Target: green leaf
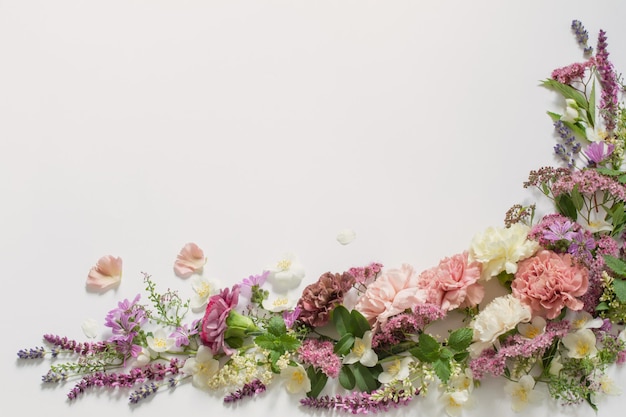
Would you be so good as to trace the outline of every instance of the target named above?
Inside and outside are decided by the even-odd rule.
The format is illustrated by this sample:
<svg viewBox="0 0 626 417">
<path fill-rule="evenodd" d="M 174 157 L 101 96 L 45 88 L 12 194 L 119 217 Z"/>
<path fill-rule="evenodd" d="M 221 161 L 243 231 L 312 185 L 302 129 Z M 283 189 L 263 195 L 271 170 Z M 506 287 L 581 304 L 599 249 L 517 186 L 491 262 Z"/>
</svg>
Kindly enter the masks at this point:
<svg viewBox="0 0 626 417">
<path fill-rule="evenodd" d="M 619 300 L 621 302 L 626 302 L 626 281 L 624 280 L 618 279 L 614 279 L 612 285 L 613 283 L 613 288 L 616 296 Z"/>
<path fill-rule="evenodd" d="M 616 274 L 620 276 L 626 276 L 626 262 L 618 258 L 608 255 L 604 255 L 603 257 L 607 267 Z"/>
<path fill-rule="evenodd" d="M 609 310 L 609 306 L 605 301 L 601 302 L 597 305 L 595 310 L 598 311 L 604 311 Z"/>
<path fill-rule="evenodd" d="M 355 377 L 352 371 L 350 366 L 346 365 L 341 368 L 339 375 L 339 382 L 342 387 L 348 390 L 351 390 L 355 387 L 356 383 Z"/>
<path fill-rule="evenodd" d="M 295 337 L 291 335 L 287 334 L 282 334 L 278 339 L 279 342 L 283 351 L 294 351 L 300 347 L 301 342 Z"/>
<path fill-rule="evenodd" d="M 286 326 L 284 321 L 283 318 L 278 316 L 273 316 L 269 321 L 267 327 L 268 332 L 273 335 L 278 336 L 280 336 L 286 333 Z"/>
<path fill-rule="evenodd" d="M 370 324 L 364 316 L 360 312 L 355 309 L 353 309 L 350 314 L 352 319 L 353 329 L 354 329 L 353 334 L 356 337 L 362 338 L 365 332 L 371 330 Z"/>
<path fill-rule="evenodd" d="M 449 361 L 446 361 L 439 359 L 433 363 L 433 368 L 438 378 L 444 383 L 448 381 L 451 375 L 451 369 Z"/>
<path fill-rule="evenodd" d="M 349 333 L 354 335 L 354 329 L 352 325 L 352 321 L 351 316 L 348 310 L 343 306 L 339 304 L 332 312 L 332 320 L 340 336 L 343 336 Z"/>
<path fill-rule="evenodd" d="M 355 337 L 351 334 L 347 333 L 335 344 L 334 348 L 334 352 L 338 355 L 345 355 L 349 353 L 355 341 Z"/>
<path fill-rule="evenodd" d="M 443 359 L 448 360 L 453 357 L 454 353 L 452 350 L 446 347 L 443 347 L 440 352 L 440 358 Z"/>
<path fill-rule="evenodd" d="M 497 275 L 497 278 L 500 284 L 504 287 L 509 289 L 511 288 L 511 284 L 514 278 L 514 274 L 512 274 L 508 273 L 504 270 Z"/>
<path fill-rule="evenodd" d="M 622 184 L 626 183 L 626 175 L 621 175 L 618 177 L 618 181 Z"/>
<path fill-rule="evenodd" d="M 457 362 L 462 362 L 466 360 L 469 356 L 469 352 L 468 351 L 464 351 L 462 352 L 456 353 L 453 358 Z"/>
<path fill-rule="evenodd" d="M 583 198 L 578 189 L 578 185 L 575 185 L 572 190 L 571 192 L 571 196 L 572 202 L 577 211 L 581 210 L 584 204 L 584 202 Z"/>
<path fill-rule="evenodd" d="M 372 373 L 371 369 L 357 362 L 358 363 L 353 364 L 353 372 L 355 379 L 357 388 L 362 391 L 370 392 L 378 388 L 380 384 L 376 378 Z"/>
<path fill-rule="evenodd" d="M 565 216 L 575 221 L 577 220 L 578 213 L 574 204 L 571 197 L 567 194 L 560 194 L 555 200 L 558 211 Z"/>
<path fill-rule="evenodd" d="M 431 336 L 425 333 L 421 333 L 419 337 L 418 342 L 418 346 L 414 349 L 412 351 L 417 358 L 422 362 L 431 363 L 439 358 L 439 352 L 441 347 L 438 341 Z"/>
<path fill-rule="evenodd" d="M 597 170 L 596 171 L 604 175 L 609 176 L 618 176 L 623 174 L 623 172 L 619 170 L 616 170 L 603 167 L 599 167 L 595 169 Z"/>
<path fill-rule="evenodd" d="M 277 339 L 274 335 L 268 334 L 264 334 L 257 336 L 254 340 L 255 344 L 261 348 L 264 349 L 271 350 L 275 350 L 277 345 L 279 343 Z"/>
<path fill-rule="evenodd" d="M 457 352 L 461 352 L 466 350 L 472 342 L 473 334 L 473 330 L 469 328 L 461 328 L 452 332 L 449 337 L 447 346 Z"/>
<path fill-rule="evenodd" d="M 595 99 L 596 93 L 595 82 L 592 82 L 592 87 L 589 98 L 589 102 L 587 110 L 587 113 L 590 126 L 593 127 L 595 126 Z"/>
<path fill-rule="evenodd" d="M 328 378 L 324 373 L 320 371 L 316 371 L 312 365 L 307 370 L 307 375 L 311 383 L 311 390 L 307 394 L 308 397 L 315 398 L 317 397 L 325 386 L 327 382 Z"/>
<path fill-rule="evenodd" d="M 589 106 L 587 100 L 584 95 L 572 87 L 566 84 L 561 83 L 553 79 L 548 79 L 543 82 L 543 86 L 554 89 L 563 95 L 567 99 L 574 99 L 577 105 L 582 109 L 586 110 Z"/>
</svg>

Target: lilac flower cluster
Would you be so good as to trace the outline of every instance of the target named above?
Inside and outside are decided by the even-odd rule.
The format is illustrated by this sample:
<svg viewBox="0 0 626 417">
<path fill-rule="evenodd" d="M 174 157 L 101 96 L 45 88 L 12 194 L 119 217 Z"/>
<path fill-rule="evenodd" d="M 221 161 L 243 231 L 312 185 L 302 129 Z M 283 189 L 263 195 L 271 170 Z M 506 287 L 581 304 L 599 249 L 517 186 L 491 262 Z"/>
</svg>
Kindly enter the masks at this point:
<svg viewBox="0 0 626 417">
<path fill-rule="evenodd" d="M 348 270 L 347 273 L 353 276 L 356 283 L 365 283 L 371 279 L 376 277 L 377 274 L 382 270 L 383 266 L 382 264 L 373 262 L 366 267 L 353 267 Z"/>
<path fill-rule="evenodd" d="M 317 339 L 305 339 L 302 343 L 297 352 L 299 358 L 303 364 L 307 364 L 322 372 L 330 378 L 337 378 L 341 369 L 342 363 L 340 358 L 334 352 L 334 344 L 329 341 L 324 341 Z"/>
<path fill-rule="evenodd" d="M 110 311 L 105 318 L 105 326 L 111 327 L 113 335 L 107 340 L 116 346 L 116 350 L 126 358 L 131 357 L 137 357 L 141 350 L 141 346 L 133 343 L 135 336 L 137 336 L 141 326 L 147 321 L 147 316 L 143 306 L 138 304 L 140 296 L 139 293 L 131 303 L 128 299 L 118 303 L 118 307 Z"/>
<path fill-rule="evenodd" d="M 252 397 L 256 395 L 260 394 L 266 391 L 266 386 L 260 380 L 256 379 L 248 383 L 244 384 L 244 386 L 236 391 L 224 397 L 224 403 L 231 403 L 236 402 L 246 397 Z"/>
<path fill-rule="evenodd" d="M 553 70 L 551 77 L 555 80 L 563 84 L 571 85 L 576 82 L 581 82 L 585 74 L 586 70 L 595 64 L 595 59 L 591 59 L 583 63 L 574 63 L 564 67 Z"/>
<path fill-rule="evenodd" d="M 519 334 L 512 335 L 505 340 L 500 349 L 488 349 L 482 352 L 480 356 L 469 361 L 469 366 L 475 379 L 480 381 L 488 374 L 495 376 L 501 376 L 505 373 L 507 359 L 516 358 L 529 358 L 534 356 L 541 357 L 547 348 L 552 344 L 555 339 L 561 339 L 568 333 L 570 326 L 569 321 L 561 321 L 559 322 L 549 322 L 546 327 L 545 332 L 531 339 L 523 337 Z"/>
<path fill-rule="evenodd" d="M 446 313 L 438 306 L 431 304 L 422 304 L 414 307 L 413 311 L 409 313 L 402 313 L 392 317 L 376 332 L 372 340 L 372 347 L 376 349 L 383 350 L 386 348 L 392 347 L 405 340 L 411 335 L 415 335 L 422 331 L 430 323 L 436 320 L 444 317 Z"/>
<path fill-rule="evenodd" d="M 84 377 L 67 395 L 70 400 L 74 400 L 87 389 L 93 387 L 124 387 L 128 388 L 146 381 L 157 381 L 162 380 L 168 375 L 175 375 L 179 373 L 180 364 L 176 358 L 172 358 L 168 364 L 158 363 L 153 363 L 140 367 L 131 369 L 128 373 L 118 373 L 96 372 Z"/>
<path fill-rule="evenodd" d="M 350 414 L 373 414 L 390 410 L 390 409 L 408 405 L 415 395 L 419 395 L 419 392 L 411 393 L 400 391 L 396 392 L 392 400 L 385 396 L 383 400 L 375 398 L 376 390 L 371 393 L 361 392 L 357 392 L 344 396 L 339 395 L 314 398 L 308 397 L 300 400 L 301 405 L 311 408 L 333 410 L 352 413 Z"/>
</svg>

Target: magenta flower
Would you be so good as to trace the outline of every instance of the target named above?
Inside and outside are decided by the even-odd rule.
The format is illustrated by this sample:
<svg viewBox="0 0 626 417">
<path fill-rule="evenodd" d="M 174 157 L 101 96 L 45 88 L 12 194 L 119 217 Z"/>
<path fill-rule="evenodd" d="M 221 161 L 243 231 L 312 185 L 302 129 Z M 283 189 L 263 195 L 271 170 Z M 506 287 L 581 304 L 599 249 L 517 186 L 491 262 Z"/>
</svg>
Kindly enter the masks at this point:
<svg viewBox="0 0 626 417">
<path fill-rule="evenodd" d="M 200 337 L 203 344 L 209 347 L 214 355 L 222 351 L 230 356 L 234 351 L 224 342 L 224 334 L 227 329 L 226 319 L 228 318 L 230 311 L 237 306 L 239 297 L 240 287 L 237 283 L 232 289 L 227 288 L 223 289 L 219 294 L 212 296 L 209 300 L 201 325 Z"/>
</svg>

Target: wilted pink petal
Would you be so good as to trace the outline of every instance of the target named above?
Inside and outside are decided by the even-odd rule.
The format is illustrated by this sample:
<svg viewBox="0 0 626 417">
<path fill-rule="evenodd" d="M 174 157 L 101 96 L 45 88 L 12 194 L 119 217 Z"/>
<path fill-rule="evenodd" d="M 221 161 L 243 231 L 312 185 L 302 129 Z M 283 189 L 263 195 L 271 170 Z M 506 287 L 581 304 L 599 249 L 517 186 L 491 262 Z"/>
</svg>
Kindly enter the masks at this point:
<svg viewBox="0 0 626 417">
<path fill-rule="evenodd" d="M 90 269 L 86 284 L 90 287 L 105 290 L 116 285 L 120 282 L 122 273 L 122 259 L 119 257 L 115 257 L 111 255 L 107 255 L 100 258 L 95 266 Z"/>
<path fill-rule="evenodd" d="M 206 262 L 206 259 L 202 250 L 194 243 L 187 243 L 181 250 L 177 257 L 177 259 L 174 264 L 174 270 L 176 275 L 181 278 L 187 278 L 196 272 L 201 270 Z"/>
</svg>

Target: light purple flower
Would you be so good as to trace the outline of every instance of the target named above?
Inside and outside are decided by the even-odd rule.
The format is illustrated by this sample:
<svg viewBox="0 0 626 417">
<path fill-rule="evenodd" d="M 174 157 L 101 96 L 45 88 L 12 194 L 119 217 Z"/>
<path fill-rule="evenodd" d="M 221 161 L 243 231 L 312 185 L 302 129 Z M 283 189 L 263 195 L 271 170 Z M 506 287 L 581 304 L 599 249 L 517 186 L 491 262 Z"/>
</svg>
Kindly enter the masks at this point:
<svg viewBox="0 0 626 417">
<path fill-rule="evenodd" d="M 588 159 L 591 166 L 595 166 L 608 158 L 612 153 L 614 149 L 614 144 L 604 144 L 606 143 L 601 141 L 599 142 L 593 142 L 588 145 L 584 152 Z"/>
<path fill-rule="evenodd" d="M 189 339 L 190 336 L 198 334 L 198 329 L 197 325 L 200 320 L 199 319 L 193 321 L 191 325 L 191 330 L 188 324 L 183 324 L 183 326 L 177 328 L 169 337 L 174 338 L 175 340 L 175 345 L 178 347 L 184 346 L 188 346 L 190 342 Z"/>
<path fill-rule="evenodd" d="M 265 271 L 261 274 L 257 275 L 252 275 L 247 278 L 243 279 L 240 285 L 240 295 L 241 295 L 247 298 L 251 297 L 253 287 L 261 288 L 265 283 L 269 274 L 269 271 Z"/>
<path fill-rule="evenodd" d="M 565 240 L 570 241 L 574 238 L 575 234 L 572 230 L 573 222 L 564 218 L 555 218 L 553 223 L 548 226 L 547 230 L 543 230 L 543 238 L 549 241 L 553 242 L 557 242 L 561 240 Z"/>
</svg>

